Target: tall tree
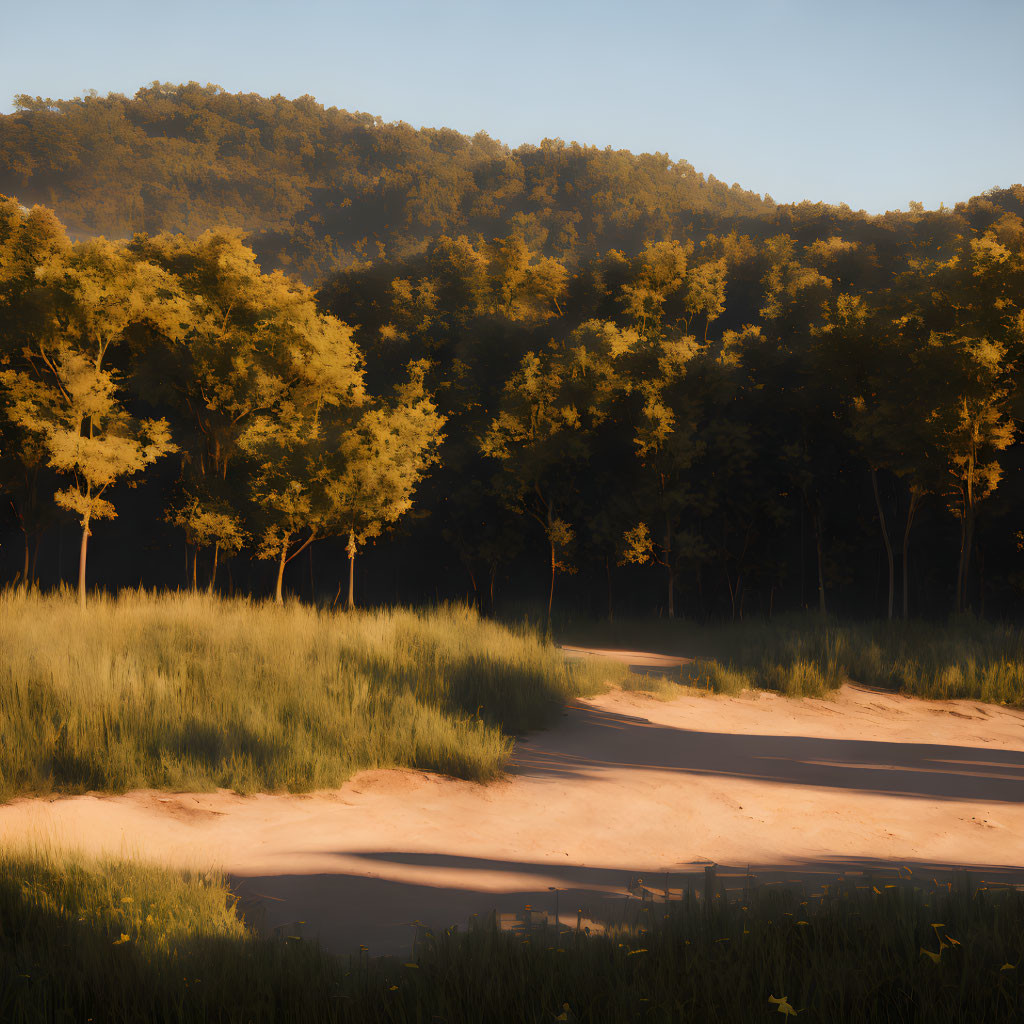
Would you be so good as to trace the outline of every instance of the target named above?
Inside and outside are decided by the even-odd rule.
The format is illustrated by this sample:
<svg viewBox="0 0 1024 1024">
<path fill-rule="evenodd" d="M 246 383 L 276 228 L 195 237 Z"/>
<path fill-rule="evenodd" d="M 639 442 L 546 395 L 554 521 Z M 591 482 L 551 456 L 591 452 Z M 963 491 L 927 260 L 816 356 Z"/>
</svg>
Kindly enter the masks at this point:
<svg viewBox="0 0 1024 1024">
<path fill-rule="evenodd" d="M 602 397 L 610 381 L 606 347 L 615 344 L 617 333 L 614 325 L 584 324 L 567 344 L 555 345 L 540 353 L 529 352 L 505 386 L 499 410 L 480 441 L 481 452 L 496 461 L 495 489 L 510 509 L 527 514 L 541 527 L 547 545 L 549 576 L 546 619 L 550 626 L 557 572 L 573 569 L 566 556 L 574 540 L 573 509 L 577 491 L 577 476 L 585 468 L 593 427 L 604 415 Z"/>
<path fill-rule="evenodd" d="M 161 266 L 179 282 L 180 299 L 164 320 L 177 316 L 182 327 L 161 347 L 151 345 L 140 377 L 148 394 L 172 405 L 176 434 L 182 446 L 182 496 L 170 518 L 184 529 L 190 544 L 226 550 L 237 545 L 244 532 L 245 493 L 255 494 L 262 516 L 260 552 L 279 561 L 276 594 L 280 600 L 284 565 L 299 553 L 289 547 L 299 534 L 302 550 L 311 540 L 317 518 L 305 485 L 320 454 L 322 409 L 359 405 L 364 392 L 361 357 L 349 326 L 318 312 L 312 290 L 278 273 L 262 274 L 254 254 L 236 232 L 208 231 L 195 240 L 180 236 L 136 237 L 131 250 Z"/>
<path fill-rule="evenodd" d="M 137 420 L 125 407 L 119 373 L 104 364 L 112 348 L 122 341 L 131 325 L 146 319 L 174 289 L 164 273 L 109 242 L 101 240 L 75 245 L 61 261 L 49 263 L 37 273 L 51 288 L 50 314 L 25 341 L 21 367 L 3 372 L 2 380 L 8 392 L 8 416 L 46 451 L 48 465 L 70 481 L 53 496 L 59 506 L 75 514 L 81 527 L 78 585 L 79 601 L 85 605 L 87 550 L 93 520 L 116 517 L 116 510 L 106 494 L 116 481 L 137 474 L 161 456 L 175 450 L 165 419 Z"/>
<path fill-rule="evenodd" d="M 330 529 L 345 539 L 349 566 L 347 608 L 355 607 L 354 579 L 355 561 L 359 548 L 404 516 L 413 506 L 414 493 L 428 470 L 436 463 L 445 420 L 425 388 L 426 365 L 422 362 L 410 364 L 408 380 L 397 388 L 392 401 L 377 401 L 364 411 L 355 424 L 339 423 L 329 429 L 324 485 Z"/>
</svg>

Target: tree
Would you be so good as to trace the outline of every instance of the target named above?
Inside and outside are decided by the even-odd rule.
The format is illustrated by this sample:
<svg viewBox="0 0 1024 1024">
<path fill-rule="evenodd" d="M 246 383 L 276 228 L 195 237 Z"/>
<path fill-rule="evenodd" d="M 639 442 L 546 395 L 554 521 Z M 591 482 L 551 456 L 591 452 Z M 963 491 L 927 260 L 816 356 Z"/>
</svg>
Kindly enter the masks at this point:
<svg viewBox="0 0 1024 1024">
<path fill-rule="evenodd" d="M 589 432 L 604 414 L 600 397 L 608 381 L 608 364 L 585 340 L 612 345 L 617 332 L 614 325 L 584 324 L 574 335 L 575 345 L 555 345 L 540 354 L 529 352 L 505 386 L 499 410 L 479 442 L 483 454 L 495 460 L 499 468 L 493 485 L 510 510 L 525 513 L 541 527 L 546 541 L 550 571 L 546 619 L 550 627 L 556 576 L 559 571 L 572 571 L 566 555 L 576 535 L 571 520 L 577 474 L 583 469 L 589 452 Z"/>
<path fill-rule="evenodd" d="M 631 387 L 639 402 L 632 425 L 637 469 L 634 479 L 634 505 L 640 518 L 624 535 L 623 561 L 639 564 L 654 562 L 666 570 L 666 608 L 668 617 L 675 618 L 675 595 L 680 559 L 698 554 L 702 546 L 696 531 L 685 523 L 686 515 L 697 511 L 699 502 L 688 473 L 705 448 L 698 431 L 699 411 L 698 389 L 691 387 L 690 369 L 703 352 L 694 337 L 658 338 L 645 347 L 644 359 L 632 365 Z"/>
<path fill-rule="evenodd" d="M 237 513 L 228 505 L 218 505 L 202 500 L 194 495 L 186 493 L 181 502 L 168 510 L 167 519 L 171 524 L 181 529 L 193 551 L 191 563 L 191 586 L 193 591 L 198 589 L 197 573 L 199 550 L 208 547 L 213 547 L 212 565 L 207 589 L 210 594 L 214 593 L 220 553 L 230 556 L 238 553 L 250 539 Z"/>
<path fill-rule="evenodd" d="M 323 438 L 322 411 L 360 406 L 364 396 L 362 361 L 350 327 L 318 312 L 312 290 L 279 274 L 262 274 L 253 253 L 235 232 L 211 231 L 194 240 L 178 236 L 138 237 L 132 244 L 133 251 L 160 264 L 180 282 L 181 299 L 167 317 L 179 316 L 182 329 L 161 348 L 151 346 L 142 376 L 149 395 L 174 403 L 176 431 L 183 448 L 183 497 L 170 519 L 183 528 L 192 546 L 214 545 L 216 550 L 235 550 L 241 544 L 245 494 L 253 499 L 261 514 L 259 556 L 279 559 L 275 598 L 282 600 L 283 567 L 323 532 L 323 498 L 314 498 Z M 228 478 L 236 468 L 241 479 Z M 300 533 L 299 548 L 290 547 Z"/>
<path fill-rule="evenodd" d="M 61 224 L 50 210 L 37 206 L 27 211 L 14 200 L 0 195 L 0 315 L 3 325 L 0 335 L 0 367 L 23 364 L 23 350 L 33 337 L 46 330 L 51 294 L 36 272 L 62 262 L 71 244 Z M 23 563 L 20 575 L 26 584 L 33 581 L 41 536 L 52 520 L 53 504 L 43 496 L 42 488 L 47 468 L 47 455 L 39 437 L 23 429 L 8 416 L 0 418 L 0 491 L 6 494 L 23 540 Z"/>
<path fill-rule="evenodd" d="M 329 431 L 329 450 L 324 487 L 331 530 L 345 538 L 349 565 L 347 603 L 349 610 L 355 606 L 354 569 L 358 549 L 396 522 L 412 508 L 415 491 L 428 469 L 438 461 L 438 452 L 443 436 L 440 432 L 445 422 L 425 388 L 426 364 L 420 362 L 410 364 L 408 380 L 397 388 L 392 402 L 376 402 L 362 414 L 354 426 L 342 424 Z"/>
<path fill-rule="evenodd" d="M 944 490 L 941 425 L 934 413 L 949 385 L 929 359 L 930 346 L 921 347 L 912 336 L 897 329 L 887 331 L 876 323 L 865 326 L 867 368 L 858 391 L 850 396 L 849 430 L 869 468 L 873 494 L 887 556 L 888 574 L 887 618 L 894 616 L 895 572 L 893 549 L 879 487 L 879 474 L 886 471 L 905 484 L 906 493 L 901 552 L 901 599 L 903 620 L 909 618 L 910 538 L 918 507 L 926 496 Z M 914 380 L 915 402 L 906 401 L 906 381 Z"/>
<path fill-rule="evenodd" d="M 8 417 L 44 448 L 49 466 L 71 481 L 54 495 L 57 504 L 76 515 L 82 530 L 78 582 L 79 601 L 85 605 L 87 549 L 93 520 L 116 517 L 116 510 L 106 495 L 117 481 L 137 474 L 160 457 L 175 450 L 165 419 L 138 420 L 124 407 L 119 373 L 103 365 L 112 347 L 122 341 L 130 326 L 146 318 L 174 288 L 156 267 L 136 260 L 122 248 L 103 240 L 77 244 L 63 257 L 38 268 L 37 275 L 49 288 L 48 313 L 25 340 L 20 368 L 5 371 L 0 378 L 8 391 Z"/>
<path fill-rule="evenodd" d="M 930 345 L 939 351 L 932 358 L 939 365 L 939 352 L 946 370 L 943 376 L 948 383 L 943 402 L 930 413 L 939 427 L 940 442 L 951 484 L 951 507 L 960 523 L 960 545 L 957 572 L 955 607 L 959 613 L 968 607 L 968 581 L 978 505 L 996 490 L 1002 476 L 998 453 L 1006 449 L 1014 439 L 1015 427 L 1007 409 L 1009 394 L 1005 381 L 1007 370 L 1004 346 L 985 338 L 944 338 L 934 335 Z"/>
</svg>

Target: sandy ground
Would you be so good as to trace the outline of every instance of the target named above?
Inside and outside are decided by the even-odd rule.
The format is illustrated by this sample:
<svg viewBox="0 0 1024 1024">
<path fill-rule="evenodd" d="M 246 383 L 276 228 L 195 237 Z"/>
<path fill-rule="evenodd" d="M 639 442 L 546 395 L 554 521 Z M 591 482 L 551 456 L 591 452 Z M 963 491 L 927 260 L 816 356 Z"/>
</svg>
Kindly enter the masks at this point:
<svg viewBox="0 0 1024 1024">
<path fill-rule="evenodd" d="M 596 922 L 626 901 L 638 875 L 655 888 L 676 887 L 710 863 L 750 870 L 761 877 L 826 877 L 844 869 L 882 871 L 902 864 L 929 877 L 960 865 L 978 870 L 980 878 L 1024 881 L 1024 713 L 977 703 L 922 701 L 847 685 L 831 700 L 791 700 L 766 694 L 735 697 L 688 695 L 668 703 L 621 691 L 568 706 L 555 726 L 519 742 L 512 776 L 488 787 L 413 771 L 365 771 L 337 791 L 297 796 L 139 792 L 114 797 L 95 795 L 53 800 L 20 800 L 0 808 L 0 842 L 39 841 L 190 867 L 218 867 L 239 880 L 246 904 L 267 928 L 317 937 L 343 953 L 364 942 L 372 953 L 409 953 L 414 920 L 438 929 L 493 910 L 554 909 L 556 894 L 562 919 L 575 926 L 578 907 Z"/>
</svg>

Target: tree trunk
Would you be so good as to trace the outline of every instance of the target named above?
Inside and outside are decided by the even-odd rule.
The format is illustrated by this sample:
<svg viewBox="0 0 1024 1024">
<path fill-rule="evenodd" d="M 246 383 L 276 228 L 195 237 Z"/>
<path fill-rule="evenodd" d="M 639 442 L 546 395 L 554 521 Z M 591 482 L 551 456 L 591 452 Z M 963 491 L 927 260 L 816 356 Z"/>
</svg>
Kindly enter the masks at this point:
<svg viewBox="0 0 1024 1024">
<path fill-rule="evenodd" d="M 22 579 L 26 589 L 28 589 L 29 583 L 30 557 L 29 534 L 24 531 L 24 553 Z"/>
<path fill-rule="evenodd" d="M 609 623 L 613 623 L 613 600 L 612 581 L 610 567 L 610 557 L 606 554 L 605 559 L 607 590 L 608 618 Z"/>
<path fill-rule="evenodd" d="M 731 621 L 736 622 L 736 603 L 737 593 L 736 589 L 733 585 L 730 572 L 727 564 L 723 567 L 726 575 L 728 592 L 730 596 L 731 612 Z"/>
<path fill-rule="evenodd" d="M 665 552 L 665 564 L 667 572 L 667 615 L 669 619 L 675 618 L 674 599 L 674 581 L 675 575 L 672 563 L 671 538 L 671 529 L 668 515 L 666 515 L 664 548 Z"/>
<path fill-rule="evenodd" d="M 557 560 L 556 559 L 556 551 L 554 541 L 550 539 L 550 576 L 549 599 L 547 609 L 547 626 L 550 632 L 552 612 Z"/>
<path fill-rule="evenodd" d="M 887 618 L 891 621 L 894 615 L 894 604 L 895 582 L 894 559 L 893 551 L 889 536 L 885 517 L 880 497 L 877 479 L 877 470 L 871 466 L 871 478 L 878 516 L 887 558 L 888 568 L 888 591 Z"/>
<path fill-rule="evenodd" d="M 197 568 L 199 545 L 196 544 L 192 546 L 191 584 L 191 589 L 193 593 L 196 593 L 198 588 L 197 581 Z"/>
<path fill-rule="evenodd" d="M 974 508 L 968 505 L 965 511 L 962 522 L 961 539 L 961 548 L 958 569 L 956 611 L 960 613 L 967 610 L 967 593 L 971 551 L 973 544 L 974 520 Z"/>
<path fill-rule="evenodd" d="M 218 567 L 219 542 L 215 541 L 214 547 L 212 567 L 208 588 L 208 592 L 211 596 L 214 592 Z"/>
<path fill-rule="evenodd" d="M 910 500 L 904 529 L 902 559 L 902 617 L 905 622 L 909 616 L 909 568 L 909 539 L 916 508 L 920 500 L 920 494 L 911 486 L 910 493 Z"/>
<path fill-rule="evenodd" d="M 279 605 L 283 604 L 283 577 L 287 559 L 288 539 L 287 535 L 282 543 L 276 580 L 275 601 Z"/>
<path fill-rule="evenodd" d="M 806 610 L 807 606 L 806 597 L 806 568 L 805 564 L 806 546 L 805 513 L 805 501 L 801 499 L 800 504 L 800 606 L 802 610 Z"/>
<path fill-rule="evenodd" d="M 38 530 L 34 536 L 33 553 L 30 571 L 32 584 L 35 585 L 37 578 L 37 564 L 42 532 Z"/>
<path fill-rule="evenodd" d="M 82 530 L 79 563 L 78 586 L 78 597 L 80 606 L 84 608 L 86 604 L 86 572 L 88 539 L 90 535 L 88 519 L 82 526 Z"/>
<path fill-rule="evenodd" d="M 349 562 L 348 592 L 347 599 L 347 610 L 353 610 L 355 606 L 354 595 L 354 564 L 356 553 L 356 546 L 354 532 L 351 530 L 347 547 Z"/>
<path fill-rule="evenodd" d="M 819 611 L 822 616 L 827 615 L 826 600 L 823 566 L 823 542 L 820 515 L 816 509 L 813 514 L 813 523 L 815 536 L 817 559 L 817 568 Z"/>
</svg>

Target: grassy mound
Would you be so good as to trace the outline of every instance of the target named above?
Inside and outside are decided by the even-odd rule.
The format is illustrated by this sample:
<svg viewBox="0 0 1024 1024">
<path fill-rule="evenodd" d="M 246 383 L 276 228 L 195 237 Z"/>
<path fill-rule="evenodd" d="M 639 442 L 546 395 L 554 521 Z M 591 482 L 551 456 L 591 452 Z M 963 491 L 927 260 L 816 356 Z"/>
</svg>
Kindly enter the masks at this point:
<svg viewBox="0 0 1024 1024">
<path fill-rule="evenodd" d="M 224 786 L 239 791 L 305 791 L 336 786 L 362 768 L 415 767 L 483 781 L 501 773 L 516 733 L 542 724 L 553 705 L 573 696 L 598 692 L 624 670 L 587 661 L 570 662 L 532 631 L 501 626 L 462 607 L 336 614 L 293 603 L 284 607 L 186 594 L 156 595 L 131 591 L 114 598 L 94 597 L 85 611 L 60 595 L 45 596 L 8 591 L 0 595 L 0 800 L 17 794 L 154 787 L 198 791 Z"/>
</svg>

